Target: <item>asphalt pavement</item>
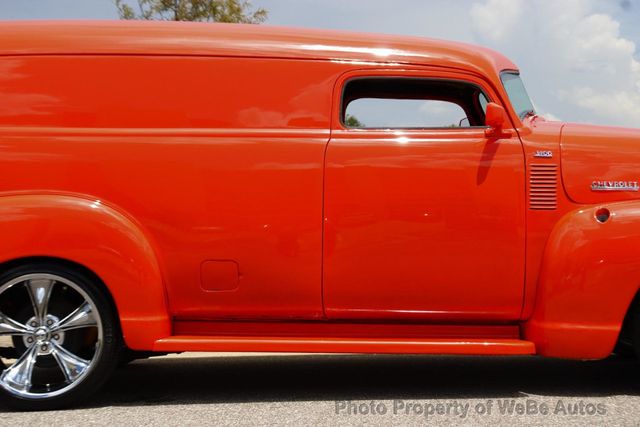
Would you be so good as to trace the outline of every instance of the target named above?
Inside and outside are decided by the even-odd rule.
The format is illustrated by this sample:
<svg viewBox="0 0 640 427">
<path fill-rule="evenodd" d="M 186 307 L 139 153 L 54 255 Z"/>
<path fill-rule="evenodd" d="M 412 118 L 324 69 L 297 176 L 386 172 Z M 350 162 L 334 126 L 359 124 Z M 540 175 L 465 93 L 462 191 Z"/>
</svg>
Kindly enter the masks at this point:
<svg viewBox="0 0 640 427">
<path fill-rule="evenodd" d="M 392 355 L 335 355 L 205 354 L 189 353 L 136 361 L 119 370 L 100 392 L 80 407 L 63 411 L 20 413 L 0 407 L 0 425 L 16 426 L 106 426 L 261 425 L 265 426 L 366 425 L 533 425 L 548 426 L 621 425 L 640 426 L 640 364 L 634 360 L 614 357 L 603 361 L 585 362 L 523 357 L 459 357 Z"/>
</svg>

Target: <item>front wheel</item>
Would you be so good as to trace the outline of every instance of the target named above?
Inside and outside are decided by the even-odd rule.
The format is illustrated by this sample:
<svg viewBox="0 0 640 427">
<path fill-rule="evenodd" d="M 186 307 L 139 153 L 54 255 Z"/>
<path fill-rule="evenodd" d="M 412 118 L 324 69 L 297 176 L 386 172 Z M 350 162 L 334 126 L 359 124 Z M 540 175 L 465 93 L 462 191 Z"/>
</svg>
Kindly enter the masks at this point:
<svg viewBox="0 0 640 427">
<path fill-rule="evenodd" d="M 3 370 L 0 376 L 0 394 L 9 405 L 23 409 L 41 410 L 58 408 L 74 404 L 97 390 L 113 371 L 119 359 L 119 352 L 122 346 L 116 314 L 99 281 L 78 269 L 60 266 L 54 263 L 42 262 L 17 267 L 0 275 L 0 359 Z"/>
</svg>

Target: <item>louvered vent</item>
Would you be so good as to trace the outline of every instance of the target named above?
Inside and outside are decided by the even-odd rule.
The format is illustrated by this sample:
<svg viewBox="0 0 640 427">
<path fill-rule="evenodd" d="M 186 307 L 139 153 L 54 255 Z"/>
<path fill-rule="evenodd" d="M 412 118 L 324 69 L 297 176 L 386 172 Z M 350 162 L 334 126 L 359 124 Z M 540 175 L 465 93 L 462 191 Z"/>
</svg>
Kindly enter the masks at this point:
<svg viewBox="0 0 640 427">
<path fill-rule="evenodd" d="M 529 199 L 530 209 L 535 210 L 553 210 L 557 208 L 557 204 L 558 166 L 551 164 L 532 164 L 530 167 L 530 190 Z"/>
</svg>

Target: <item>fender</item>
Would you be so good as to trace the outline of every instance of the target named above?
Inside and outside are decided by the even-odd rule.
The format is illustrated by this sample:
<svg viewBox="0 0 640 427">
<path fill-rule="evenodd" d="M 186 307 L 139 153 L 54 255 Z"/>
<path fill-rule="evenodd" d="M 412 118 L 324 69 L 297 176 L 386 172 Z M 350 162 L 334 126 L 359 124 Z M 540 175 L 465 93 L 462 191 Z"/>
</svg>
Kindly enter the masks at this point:
<svg viewBox="0 0 640 427">
<path fill-rule="evenodd" d="M 640 200 L 581 208 L 569 213 L 558 222 L 552 231 L 545 250 L 533 314 L 523 326 L 524 338 L 535 343 L 539 354 L 546 356 L 582 359 L 597 359 L 609 356 L 615 346 L 625 315 L 640 285 Z M 608 209 L 611 215 L 606 222 L 600 223 L 596 218 L 596 212 L 602 208 Z"/>
<path fill-rule="evenodd" d="M 40 195 L 0 195 L 0 260 L 7 261 L 36 256 L 61 258 L 81 264 L 99 276 L 111 293 L 117 308 L 125 341 L 128 347 L 137 350 L 151 350 L 155 341 L 171 334 L 171 329 L 161 272 L 153 248 L 139 227 L 124 215 L 98 200 L 75 196 L 50 194 Z"/>
</svg>

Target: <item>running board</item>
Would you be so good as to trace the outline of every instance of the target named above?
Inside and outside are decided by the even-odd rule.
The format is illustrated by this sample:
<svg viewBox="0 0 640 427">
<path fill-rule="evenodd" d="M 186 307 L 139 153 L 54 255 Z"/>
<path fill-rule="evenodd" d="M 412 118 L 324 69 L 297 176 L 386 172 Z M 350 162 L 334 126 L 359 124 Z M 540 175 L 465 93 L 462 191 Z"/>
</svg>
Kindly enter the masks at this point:
<svg viewBox="0 0 640 427">
<path fill-rule="evenodd" d="M 532 342 L 515 339 L 470 339 L 456 338 L 452 339 L 400 338 L 327 338 L 226 336 L 208 336 L 182 335 L 164 338 L 156 341 L 153 350 L 160 352 L 198 351 L 203 352 L 284 352 L 307 353 L 374 353 L 397 354 L 437 354 L 460 355 L 535 355 L 535 346 Z"/>
</svg>

